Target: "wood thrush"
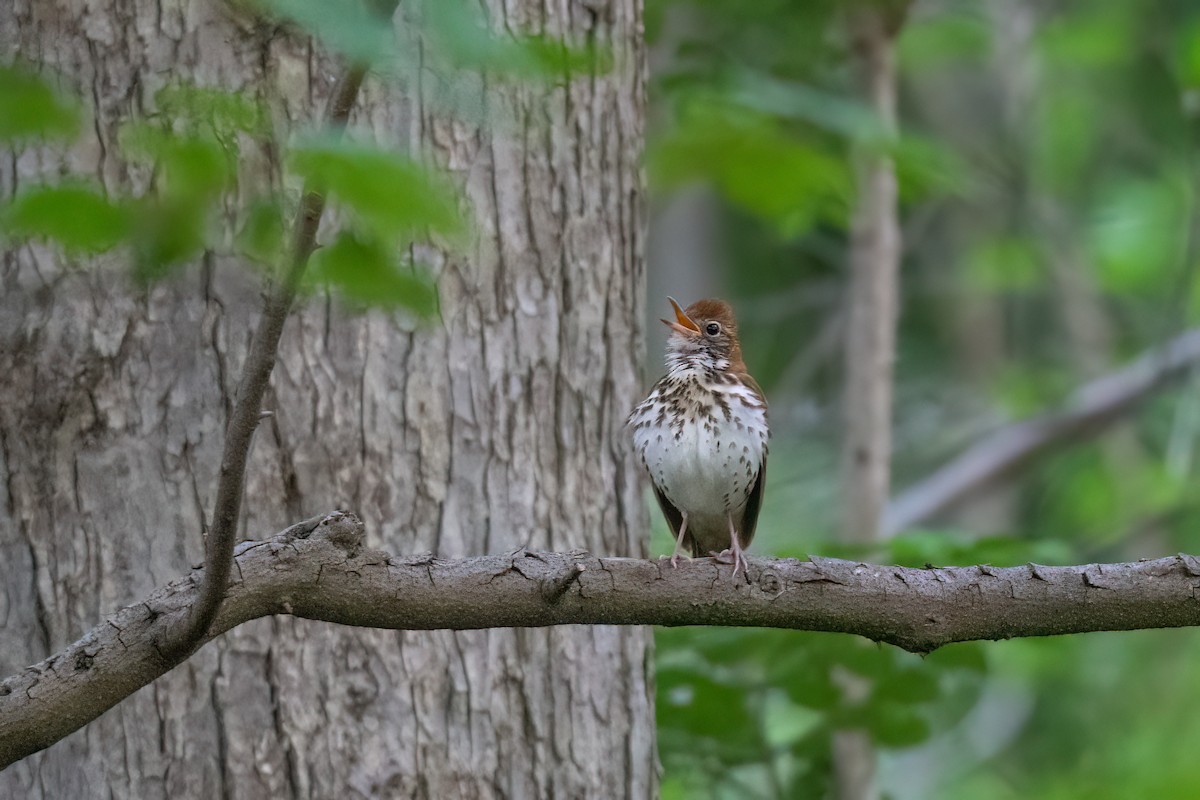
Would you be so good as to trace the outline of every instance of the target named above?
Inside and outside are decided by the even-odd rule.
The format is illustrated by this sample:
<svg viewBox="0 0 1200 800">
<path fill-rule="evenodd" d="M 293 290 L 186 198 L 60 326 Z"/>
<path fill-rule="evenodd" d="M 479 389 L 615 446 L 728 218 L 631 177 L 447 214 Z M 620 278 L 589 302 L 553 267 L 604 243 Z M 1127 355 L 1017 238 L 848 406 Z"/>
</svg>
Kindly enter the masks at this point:
<svg viewBox="0 0 1200 800">
<path fill-rule="evenodd" d="M 635 447 L 652 480 L 654 493 L 677 541 L 671 564 L 677 566 L 681 549 L 687 544 L 693 556 L 713 554 L 734 564 L 733 576 L 747 568 L 743 553 L 753 537 L 764 491 L 768 438 L 767 405 L 758 383 L 745 370 L 732 307 L 719 299 L 700 300 L 684 310 L 670 297 L 676 320 L 661 320 L 671 328 L 667 346 L 666 363 L 668 371 L 629 416 Z"/>
</svg>

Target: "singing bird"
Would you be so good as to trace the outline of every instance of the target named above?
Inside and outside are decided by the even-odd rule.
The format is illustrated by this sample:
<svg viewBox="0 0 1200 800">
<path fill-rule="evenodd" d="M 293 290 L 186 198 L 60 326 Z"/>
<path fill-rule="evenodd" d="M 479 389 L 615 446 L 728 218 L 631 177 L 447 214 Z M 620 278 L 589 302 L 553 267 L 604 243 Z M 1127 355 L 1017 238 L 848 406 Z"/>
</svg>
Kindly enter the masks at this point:
<svg viewBox="0 0 1200 800">
<path fill-rule="evenodd" d="M 684 310 L 670 297 L 675 320 L 662 320 L 670 329 L 666 357 L 667 372 L 629 416 L 635 447 L 651 479 L 654 493 L 677 541 L 670 563 L 677 567 L 681 549 L 687 544 L 693 556 L 715 555 L 734 564 L 733 576 L 747 568 L 743 553 L 754 534 L 764 491 L 769 433 L 766 401 L 756 381 L 748 373 L 742 356 L 732 307 L 718 299 L 699 300 Z"/>
</svg>

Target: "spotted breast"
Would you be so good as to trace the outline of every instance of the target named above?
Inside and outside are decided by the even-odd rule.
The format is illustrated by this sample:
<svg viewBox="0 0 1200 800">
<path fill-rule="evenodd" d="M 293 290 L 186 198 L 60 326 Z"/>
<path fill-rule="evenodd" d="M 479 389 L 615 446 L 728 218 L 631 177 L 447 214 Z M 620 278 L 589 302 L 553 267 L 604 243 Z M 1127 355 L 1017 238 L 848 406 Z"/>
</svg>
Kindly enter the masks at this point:
<svg viewBox="0 0 1200 800">
<path fill-rule="evenodd" d="M 672 564 L 677 563 L 679 547 L 688 546 L 694 556 L 713 554 L 732 557 L 736 572 L 745 565 L 742 552 L 753 536 L 763 493 L 769 432 L 766 403 L 756 381 L 744 370 L 732 310 L 723 301 L 699 301 L 684 311 L 671 300 L 677 315 L 668 344 L 667 373 L 629 416 L 635 448 L 649 474 L 660 505 L 678 541 Z"/>
</svg>

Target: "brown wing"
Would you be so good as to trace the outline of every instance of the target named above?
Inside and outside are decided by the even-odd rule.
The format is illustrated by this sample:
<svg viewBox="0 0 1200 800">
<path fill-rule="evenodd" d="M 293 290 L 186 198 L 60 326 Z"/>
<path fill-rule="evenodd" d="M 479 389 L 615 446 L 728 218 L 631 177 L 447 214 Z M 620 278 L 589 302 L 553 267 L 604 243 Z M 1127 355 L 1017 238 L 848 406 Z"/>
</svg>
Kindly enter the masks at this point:
<svg viewBox="0 0 1200 800">
<path fill-rule="evenodd" d="M 748 547 L 754 535 L 761 506 L 765 485 L 765 478 L 767 466 L 767 454 L 764 448 L 762 461 L 754 484 L 748 497 L 741 523 L 738 527 L 740 544 L 744 549 Z M 763 404 L 765 415 L 766 411 L 766 403 L 765 396 L 754 378 L 747 373 L 743 372 L 739 376 L 754 392 Z"/>
<path fill-rule="evenodd" d="M 655 496 L 671 530 L 672 539 L 677 539 L 682 520 L 682 514 L 671 502 L 652 480 L 651 483 Z M 693 549 L 691 534 L 685 534 L 683 545 L 689 551 Z"/>
<path fill-rule="evenodd" d="M 738 526 L 739 541 L 743 549 L 748 548 L 754 535 L 761 506 L 765 485 L 765 479 L 767 464 L 767 457 L 765 453 L 754 484 L 749 495 L 741 522 Z"/>
</svg>

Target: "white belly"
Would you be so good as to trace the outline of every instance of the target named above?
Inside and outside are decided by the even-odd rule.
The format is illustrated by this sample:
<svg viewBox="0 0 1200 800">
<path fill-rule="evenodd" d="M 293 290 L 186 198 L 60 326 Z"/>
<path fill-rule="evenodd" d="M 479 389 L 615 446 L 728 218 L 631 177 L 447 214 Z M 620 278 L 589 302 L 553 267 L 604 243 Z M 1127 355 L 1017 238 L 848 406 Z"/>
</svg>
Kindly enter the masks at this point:
<svg viewBox="0 0 1200 800">
<path fill-rule="evenodd" d="M 644 402 L 631 417 L 634 428 L 634 443 L 654 481 L 675 507 L 687 513 L 694 522 L 711 521 L 727 529 L 727 514 L 739 512 L 743 508 L 756 480 L 764 458 L 768 434 L 765 409 L 761 407 L 742 408 L 739 417 L 743 424 L 726 420 L 718 410 L 713 416 L 703 416 L 680 427 L 663 427 L 654 423 L 649 409 Z M 737 403 L 745 389 L 739 386 L 723 386 L 712 389 L 726 394 L 731 403 Z"/>
</svg>

